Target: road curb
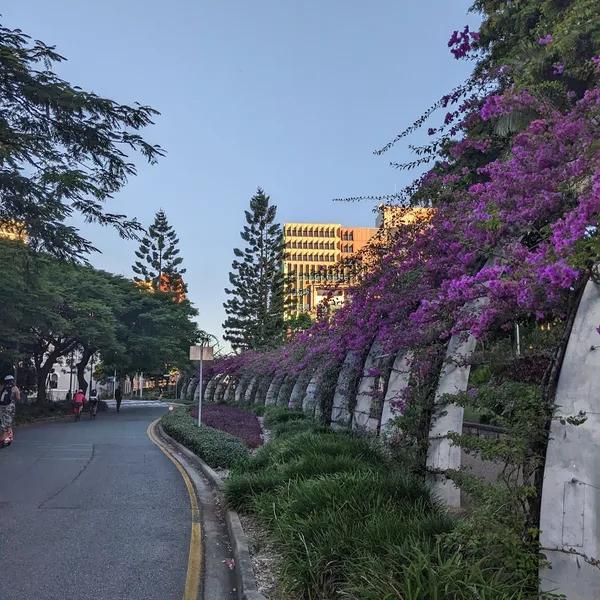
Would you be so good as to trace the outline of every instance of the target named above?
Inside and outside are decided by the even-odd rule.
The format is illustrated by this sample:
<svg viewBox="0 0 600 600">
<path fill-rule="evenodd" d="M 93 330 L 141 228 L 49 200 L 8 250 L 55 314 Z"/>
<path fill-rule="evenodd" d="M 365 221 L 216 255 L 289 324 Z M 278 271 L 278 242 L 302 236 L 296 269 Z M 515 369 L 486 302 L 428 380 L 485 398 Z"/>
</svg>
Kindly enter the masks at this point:
<svg viewBox="0 0 600 600">
<path fill-rule="evenodd" d="M 246 536 L 242 526 L 238 513 L 227 509 L 223 492 L 225 484 L 215 471 L 195 454 L 167 434 L 162 427 L 162 423 L 158 422 L 156 430 L 160 437 L 184 456 L 192 465 L 196 466 L 219 496 L 219 500 L 224 509 L 227 528 L 235 562 L 235 573 L 237 584 L 237 594 L 238 600 L 268 600 L 258 591 Z"/>
</svg>

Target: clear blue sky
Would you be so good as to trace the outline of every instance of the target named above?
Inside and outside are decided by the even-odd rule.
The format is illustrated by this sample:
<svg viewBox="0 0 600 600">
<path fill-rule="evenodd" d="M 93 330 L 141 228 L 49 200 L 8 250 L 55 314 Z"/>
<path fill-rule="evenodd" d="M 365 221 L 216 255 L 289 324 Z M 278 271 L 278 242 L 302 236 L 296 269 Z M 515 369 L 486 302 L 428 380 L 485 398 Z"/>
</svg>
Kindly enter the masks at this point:
<svg viewBox="0 0 600 600">
<path fill-rule="evenodd" d="M 475 19 L 466 13 L 471 0 L 376 0 L 369 2 L 354 0 L 172 0 L 167 2 L 132 0 L 93 2 L 78 0 L 11 2 L 3 7 L 3 23 L 51 44 L 67 59 L 58 72 L 72 83 L 126 104 L 138 101 L 158 109 L 162 114 L 144 136 L 167 149 L 169 155 L 153 168 L 144 166 L 110 206 L 149 224 L 161 206 L 179 234 L 190 298 L 200 310 L 200 326 L 222 337 L 224 289 L 248 202 L 258 185 L 264 188 L 278 208 L 279 221 L 318 221 L 367 226 L 374 224 L 373 204 L 334 204 L 332 198 L 362 195 L 384 195 L 408 183 L 414 177 L 388 167 L 390 160 L 401 161 L 409 156 L 404 146 L 381 158 L 372 154 L 469 73 L 470 64 L 453 60 L 446 45 L 452 31 Z M 97 267 L 130 276 L 136 243 L 123 241 L 111 230 L 85 225 L 83 231 L 103 252 L 91 259 Z"/>
</svg>

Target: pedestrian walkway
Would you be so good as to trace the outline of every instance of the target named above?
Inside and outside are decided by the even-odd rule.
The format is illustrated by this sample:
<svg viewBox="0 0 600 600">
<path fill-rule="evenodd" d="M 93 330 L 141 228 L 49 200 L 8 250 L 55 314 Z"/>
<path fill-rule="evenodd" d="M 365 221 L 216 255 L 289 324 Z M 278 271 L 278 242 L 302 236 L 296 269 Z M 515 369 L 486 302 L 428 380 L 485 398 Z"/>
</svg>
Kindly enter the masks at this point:
<svg viewBox="0 0 600 600">
<path fill-rule="evenodd" d="M 0 580 L 0 597 L 23 600 L 182 600 L 186 578 L 190 539 L 190 501 L 184 480 L 171 461 L 146 435 L 147 424 L 165 413 L 167 404 L 149 406 L 144 403 L 144 409 L 130 406 L 119 415 L 111 411 L 95 421 L 66 422 L 17 429 L 13 446 L 0 451 L 0 513 L 3 517 L 0 532 L 1 573 Z"/>
<path fill-rule="evenodd" d="M 167 402 L 148 400 L 149 401 L 141 400 L 123 400 L 121 404 L 121 409 L 130 408 L 150 408 L 155 409 L 160 407 L 164 409 L 169 407 L 169 403 Z M 106 403 L 110 409 L 116 408 L 116 400 L 105 400 Z"/>
</svg>

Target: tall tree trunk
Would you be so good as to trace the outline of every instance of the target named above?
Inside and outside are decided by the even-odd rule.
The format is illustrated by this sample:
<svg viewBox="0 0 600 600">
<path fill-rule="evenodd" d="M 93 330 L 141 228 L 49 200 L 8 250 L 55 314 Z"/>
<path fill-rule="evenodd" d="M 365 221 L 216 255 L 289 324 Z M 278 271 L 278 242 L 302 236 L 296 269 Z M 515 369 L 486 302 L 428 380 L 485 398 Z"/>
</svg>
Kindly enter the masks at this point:
<svg viewBox="0 0 600 600">
<path fill-rule="evenodd" d="M 77 371 L 78 389 L 82 390 L 85 395 L 86 391 L 87 393 L 88 383 L 85 378 L 85 370 L 93 354 L 93 350 L 87 349 L 84 349 L 80 360 L 76 366 Z"/>
</svg>

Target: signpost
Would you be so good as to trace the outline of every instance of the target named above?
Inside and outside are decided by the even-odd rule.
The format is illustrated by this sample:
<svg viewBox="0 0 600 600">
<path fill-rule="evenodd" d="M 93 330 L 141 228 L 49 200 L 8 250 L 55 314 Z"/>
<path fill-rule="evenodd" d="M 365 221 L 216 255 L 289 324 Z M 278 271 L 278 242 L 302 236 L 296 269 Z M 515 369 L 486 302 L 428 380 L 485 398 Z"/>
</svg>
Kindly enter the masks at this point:
<svg viewBox="0 0 600 600">
<path fill-rule="evenodd" d="M 200 346 L 190 346 L 190 360 L 195 361 L 199 361 L 199 379 L 198 388 L 199 392 L 198 409 L 198 426 L 201 426 L 202 401 L 203 387 L 203 361 L 213 361 L 213 348 L 203 342 Z"/>
</svg>

